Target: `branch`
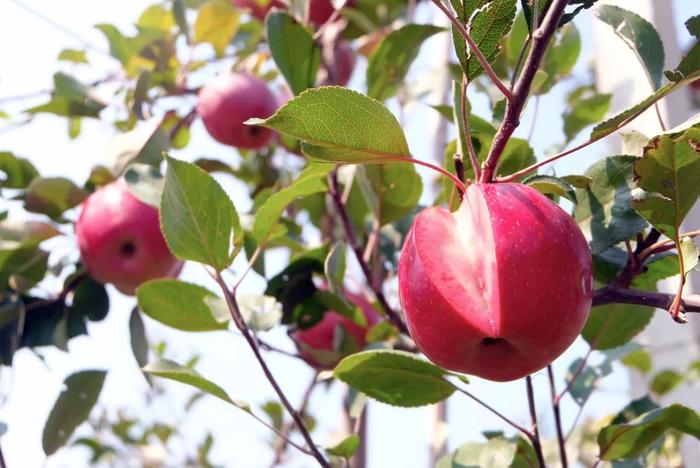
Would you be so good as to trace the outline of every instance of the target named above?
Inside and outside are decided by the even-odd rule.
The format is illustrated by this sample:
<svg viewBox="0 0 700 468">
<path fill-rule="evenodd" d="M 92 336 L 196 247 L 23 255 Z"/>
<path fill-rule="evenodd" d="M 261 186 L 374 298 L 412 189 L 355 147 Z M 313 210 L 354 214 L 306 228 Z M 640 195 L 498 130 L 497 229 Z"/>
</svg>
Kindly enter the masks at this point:
<svg viewBox="0 0 700 468">
<path fill-rule="evenodd" d="M 528 403 L 531 419 L 532 427 L 530 440 L 532 444 L 538 460 L 538 462 L 541 468 L 545 468 L 546 466 L 542 449 L 539 433 L 537 419 L 534 396 L 534 392 L 532 382 L 532 378 L 528 375 L 526 378 L 526 384 Z"/>
<path fill-rule="evenodd" d="M 646 291 L 609 286 L 594 291 L 593 296 L 593 306 L 597 306 L 615 303 L 639 305 L 667 310 L 671 305 L 676 295 L 668 293 Z M 689 313 L 696 313 L 700 312 L 700 295 L 692 294 L 684 297 L 681 301 L 681 312 Z"/>
<path fill-rule="evenodd" d="M 507 100 L 504 120 L 494 138 L 489 154 L 482 167 L 482 173 L 479 182 L 484 183 L 492 182 L 497 165 L 505 146 L 520 122 L 519 119 L 530 92 L 531 86 L 535 76 L 566 7 L 568 0 L 554 0 L 541 26 L 532 33 L 532 45 L 521 74 L 513 89 L 512 99 Z"/>
<path fill-rule="evenodd" d="M 505 96 L 508 101 L 512 100 L 514 96 L 508 88 L 498 77 L 486 58 L 480 50 L 478 46 L 471 36 L 466 28 L 448 7 L 440 0 L 431 0 L 449 19 L 467 43 L 471 51 L 477 59 L 484 71 L 499 90 Z"/>
<path fill-rule="evenodd" d="M 289 438 L 293 429 L 296 427 L 293 421 L 284 426 L 278 439 L 275 444 L 275 456 L 270 466 L 271 468 L 283 462 L 283 457 L 288 445 L 291 441 Z M 315 372 L 311 381 L 307 387 L 302 397 L 301 403 L 297 412 L 303 417 L 306 412 L 311 395 L 317 383 L 318 372 Z"/>
<path fill-rule="evenodd" d="M 255 339 L 250 332 L 242 316 L 235 297 L 229 289 L 220 272 L 215 272 L 215 279 L 222 290 L 228 307 L 233 320 L 252 350 L 267 379 L 272 386 L 283 405 L 294 420 L 301 434 L 311 450 L 313 456 L 322 468 L 330 468 L 330 465 L 313 441 L 311 436 L 300 415 L 291 404 L 276 380 L 269 368 L 262 355 Z"/>
<path fill-rule="evenodd" d="M 554 416 L 561 463 L 563 468 L 568 468 L 568 463 L 563 432 L 562 427 L 561 414 L 559 400 L 557 397 L 556 386 L 553 373 L 552 365 L 551 364 L 547 366 L 547 370 L 551 394 L 551 399 Z"/>
<path fill-rule="evenodd" d="M 391 322 L 401 330 L 405 334 L 409 334 L 407 327 L 396 311 L 392 309 L 380 287 L 374 287 L 373 276 L 368 264 L 363 257 L 363 252 L 355 234 L 344 203 L 341 198 L 336 170 L 334 169 L 329 175 L 329 192 L 335 204 L 339 216 L 340 216 L 347 239 L 349 245 L 353 251 L 366 279 L 369 286 L 373 291 L 377 299 Z"/>
<path fill-rule="evenodd" d="M 518 424 L 507 417 L 471 393 L 459 387 L 455 386 L 456 390 L 467 396 L 486 409 L 520 432 L 531 441 L 534 436 L 533 433 L 528 430 L 524 427 Z"/>
<path fill-rule="evenodd" d="M 4 456 L 1 447 L 0 448 L 0 468 L 7 468 L 7 464 L 4 458 Z"/>
<path fill-rule="evenodd" d="M 475 175 L 473 180 L 480 180 L 481 172 L 476 152 L 471 139 L 470 129 L 469 128 L 467 103 L 467 89 L 468 83 L 466 75 L 463 75 L 461 86 L 461 118 L 464 131 L 463 138 L 467 141 L 465 141 L 469 155 L 470 161 Z M 457 174 L 460 180 L 464 181 L 464 175 L 462 170 L 462 175 Z"/>
</svg>

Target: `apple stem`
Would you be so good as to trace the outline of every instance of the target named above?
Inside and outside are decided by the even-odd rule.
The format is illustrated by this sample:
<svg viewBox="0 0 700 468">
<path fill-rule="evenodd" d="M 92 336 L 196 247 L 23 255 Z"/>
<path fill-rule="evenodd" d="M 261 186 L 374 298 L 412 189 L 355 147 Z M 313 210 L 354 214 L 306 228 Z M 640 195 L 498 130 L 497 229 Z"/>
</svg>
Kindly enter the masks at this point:
<svg viewBox="0 0 700 468">
<path fill-rule="evenodd" d="M 568 468 L 568 463 L 564 436 L 562 426 L 560 407 L 560 402 L 557 396 L 556 385 L 552 366 L 551 364 L 547 366 L 548 379 L 550 387 L 552 407 L 554 416 L 561 463 L 562 468 Z"/>
<path fill-rule="evenodd" d="M 482 166 L 482 172 L 479 183 L 492 183 L 498 162 L 510 138 L 520 123 L 520 117 L 529 96 L 532 83 L 567 5 L 569 0 L 553 0 L 541 25 L 532 34 L 532 45 L 524 65 L 523 70 L 513 87 L 512 99 L 507 99 L 504 119 L 494 138 L 488 155 Z M 432 0 L 436 2 L 440 0 Z"/>
<path fill-rule="evenodd" d="M 530 432 L 531 435 L 530 440 L 537 457 L 539 465 L 542 468 L 546 467 L 539 433 L 534 396 L 534 391 L 532 383 L 532 379 L 529 374 L 526 378 L 526 384 L 528 403 L 531 419 L 532 428 Z"/>
<path fill-rule="evenodd" d="M 313 457 L 317 460 L 318 464 L 324 468 L 329 468 L 331 466 L 314 442 L 300 414 L 296 411 L 283 391 L 269 368 L 261 353 L 255 337 L 251 333 L 242 316 L 235 297 L 229 289 L 221 274 L 218 270 L 215 274 L 215 279 L 222 290 L 230 313 L 234 322 L 253 352 L 268 381 L 271 385 L 285 408 L 294 421 L 299 431 L 306 442 Z"/>
<path fill-rule="evenodd" d="M 475 56 L 485 72 L 489 77 L 493 83 L 506 98 L 509 101 L 515 97 L 508 88 L 498 77 L 486 58 L 483 54 L 465 26 L 445 4 L 440 0 L 432 0 L 433 3 L 444 13 L 467 43 L 471 52 Z"/>
<path fill-rule="evenodd" d="M 330 172 L 328 176 L 329 184 L 329 192 L 334 202 L 338 214 L 341 220 L 348 244 L 353 251 L 366 279 L 368 285 L 371 289 L 391 322 L 402 332 L 408 335 L 408 330 L 404 322 L 388 303 L 381 287 L 375 287 L 373 274 L 367 262 L 365 261 L 362 248 L 359 243 L 354 231 L 344 203 L 341 198 L 336 168 Z"/>
</svg>

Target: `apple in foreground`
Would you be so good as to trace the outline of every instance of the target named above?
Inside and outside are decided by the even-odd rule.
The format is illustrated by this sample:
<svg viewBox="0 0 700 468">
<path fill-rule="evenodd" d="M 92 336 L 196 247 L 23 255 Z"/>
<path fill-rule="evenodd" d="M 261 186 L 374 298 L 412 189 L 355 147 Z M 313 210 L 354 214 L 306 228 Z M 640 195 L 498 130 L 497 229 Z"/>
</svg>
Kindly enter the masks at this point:
<svg viewBox="0 0 700 468">
<path fill-rule="evenodd" d="M 310 328 L 294 330 L 291 334 L 299 349 L 299 354 L 315 367 L 319 369 L 331 369 L 345 356 L 342 352 L 337 350 L 336 341 L 337 329 L 342 326 L 349 336 L 354 340 L 358 351 L 367 345 L 366 335 L 369 329 L 381 320 L 379 314 L 366 299 L 358 295 L 346 292 L 345 297 L 354 304 L 359 306 L 367 321 L 367 326 L 360 326 L 349 319 L 332 310 L 326 311 L 322 319 Z"/>
<path fill-rule="evenodd" d="M 214 139 L 223 144 L 245 149 L 257 149 L 267 146 L 273 137 L 273 131 L 264 127 L 245 125 L 245 121 L 251 118 L 267 118 L 276 111 L 278 104 L 277 98 L 272 92 L 265 81 L 248 73 L 233 72 L 219 75 L 202 87 L 198 93 L 197 110 L 207 130 Z"/>
<path fill-rule="evenodd" d="M 122 293 L 132 295 L 137 287 L 144 282 L 161 277 L 177 277 L 182 267 L 182 262 L 174 257 L 167 246 L 160 228 L 159 218 L 157 209 L 137 199 L 131 192 L 126 182 L 120 179 L 99 189 L 87 198 L 75 226 L 81 258 L 92 278 L 103 283 L 111 283 Z"/>
<path fill-rule="evenodd" d="M 433 362 L 447 369 L 498 381 L 515 380 L 545 367 L 566 350 L 581 332 L 590 310 L 592 297 L 592 260 L 587 242 L 574 220 L 556 204 L 532 188 L 521 184 L 499 183 L 469 185 L 459 210 L 453 213 L 439 207 L 426 208 L 417 216 L 405 240 L 399 262 L 399 295 L 410 333 L 420 350 Z"/>
</svg>

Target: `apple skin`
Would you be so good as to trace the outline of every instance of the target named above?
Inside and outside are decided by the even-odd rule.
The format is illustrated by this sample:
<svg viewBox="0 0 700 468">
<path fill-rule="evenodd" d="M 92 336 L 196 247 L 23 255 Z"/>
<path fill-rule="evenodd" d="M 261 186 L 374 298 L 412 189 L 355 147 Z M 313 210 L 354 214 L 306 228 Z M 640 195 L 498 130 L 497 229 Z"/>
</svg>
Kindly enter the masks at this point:
<svg viewBox="0 0 700 468">
<path fill-rule="evenodd" d="M 198 93 L 197 110 L 207 130 L 214 139 L 223 144 L 245 149 L 259 149 L 268 145 L 273 138 L 273 131 L 264 127 L 245 125 L 244 122 L 250 118 L 267 118 L 276 111 L 278 104 L 277 98 L 268 87 L 266 81 L 246 73 L 233 72 L 219 75 L 202 87 Z"/>
<path fill-rule="evenodd" d="M 350 80 L 356 64 L 355 54 L 349 42 L 344 40 L 335 43 L 331 56 L 327 61 L 332 69 L 332 78 L 327 69 L 322 70 L 320 78 L 320 86 L 334 85 L 341 86 L 346 86 Z"/>
<path fill-rule="evenodd" d="M 92 278 L 103 283 L 112 283 L 120 292 L 132 296 L 139 285 L 149 280 L 162 277 L 178 277 L 183 263 L 172 255 L 165 241 L 162 233 L 157 209 L 137 199 L 132 193 L 122 178 L 99 189 L 88 197 L 85 201 L 75 227 L 81 258 Z"/>
<path fill-rule="evenodd" d="M 334 311 L 326 311 L 322 319 L 310 328 L 294 330 L 290 335 L 295 341 L 300 350 L 299 354 L 309 363 L 318 369 L 329 369 L 334 367 L 343 356 L 334 351 L 334 342 L 336 326 L 342 325 L 349 334 L 356 342 L 359 350 L 367 346 L 366 335 L 369 329 L 381 320 L 379 315 L 369 302 L 361 296 L 346 292 L 345 297 L 360 308 L 364 314 L 367 321 L 367 327 L 362 327 Z M 327 358 L 323 362 L 319 362 L 320 354 Z"/>
<path fill-rule="evenodd" d="M 410 333 L 420 350 L 433 362 L 447 369 L 498 381 L 510 381 L 526 376 L 545 367 L 566 350 L 581 332 L 590 310 L 592 297 L 592 260 L 587 242 L 574 220 L 556 204 L 535 190 L 522 184 L 499 183 L 469 185 L 459 210 L 453 213 L 439 207 L 426 208 L 417 216 L 404 242 L 399 262 L 399 295 Z"/>
<path fill-rule="evenodd" d="M 264 6 L 259 3 L 255 0 L 232 0 L 232 4 L 236 7 L 242 9 L 248 9 L 253 17 L 261 21 L 264 21 L 267 14 L 274 7 L 282 9 L 286 9 L 286 5 L 280 0 L 271 0 Z"/>
<path fill-rule="evenodd" d="M 309 0 L 309 21 L 316 26 L 320 26 L 327 22 L 332 15 L 335 9 L 331 0 Z M 352 6 L 355 2 L 352 0 L 348 0 L 345 5 L 347 7 Z M 342 18 L 342 14 L 337 17 Z"/>
</svg>

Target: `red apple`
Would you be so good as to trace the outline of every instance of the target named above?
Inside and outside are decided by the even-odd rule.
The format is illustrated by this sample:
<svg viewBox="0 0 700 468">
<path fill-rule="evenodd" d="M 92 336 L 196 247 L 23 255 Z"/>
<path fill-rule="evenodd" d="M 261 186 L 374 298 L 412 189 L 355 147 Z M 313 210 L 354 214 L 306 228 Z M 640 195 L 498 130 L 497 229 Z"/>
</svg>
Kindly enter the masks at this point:
<svg viewBox="0 0 700 468">
<path fill-rule="evenodd" d="M 367 321 L 367 326 L 363 327 L 334 311 L 326 311 L 322 319 L 310 328 L 304 329 L 298 329 L 290 333 L 300 350 L 300 355 L 319 369 L 332 368 L 344 356 L 336 350 L 335 341 L 337 327 L 342 326 L 349 335 L 356 342 L 358 351 L 367 345 L 366 337 L 367 331 L 380 320 L 380 316 L 370 303 L 361 296 L 350 293 L 345 293 L 345 297 L 361 309 Z"/>
<path fill-rule="evenodd" d="M 282 9 L 286 9 L 285 3 L 279 0 L 232 0 L 232 4 L 236 7 L 250 10 L 250 14 L 257 19 L 263 21 L 270 10 L 274 7 Z"/>
<path fill-rule="evenodd" d="M 333 45 L 331 53 L 326 57 L 326 61 L 329 66 L 330 70 L 324 69 L 321 71 L 320 82 L 320 86 L 333 85 L 342 86 L 346 86 L 350 79 L 354 70 L 356 61 L 354 52 L 348 41 L 342 40 L 337 42 Z"/>
<path fill-rule="evenodd" d="M 591 306 L 592 294 L 592 263 L 588 243 L 571 217 L 557 205 L 534 189 L 521 184 L 470 184 L 458 211 L 452 213 L 440 207 L 427 208 L 417 216 L 404 242 L 399 263 L 399 295 L 410 333 L 420 350 L 433 362 L 447 369 L 498 381 L 507 381 L 521 378 L 548 365 L 572 344 L 583 328 Z"/>
<path fill-rule="evenodd" d="M 309 18 L 310 22 L 317 26 L 321 26 L 329 20 L 335 10 L 335 8 L 331 0 L 309 0 Z M 352 6 L 354 0 L 348 0 L 344 6 Z"/>
<path fill-rule="evenodd" d="M 233 72 L 221 74 L 202 87 L 198 94 L 197 111 L 201 117 L 207 130 L 213 138 L 223 144 L 246 149 L 259 149 L 269 144 L 273 136 L 272 130 L 257 126 L 244 125 L 244 122 L 250 118 L 267 118 L 276 111 L 278 103 L 276 98 L 265 81 L 250 74 Z"/>
<path fill-rule="evenodd" d="M 182 267 L 182 262 L 175 258 L 168 248 L 161 231 L 157 209 L 137 199 L 131 192 L 124 180 L 120 179 L 97 190 L 85 200 L 80 216 L 76 224 L 76 232 L 81 258 L 89 273 L 95 280 L 105 283 L 111 283 L 124 294 L 134 294 L 135 289 L 144 282 L 158 277 L 177 277 Z"/>
</svg>

